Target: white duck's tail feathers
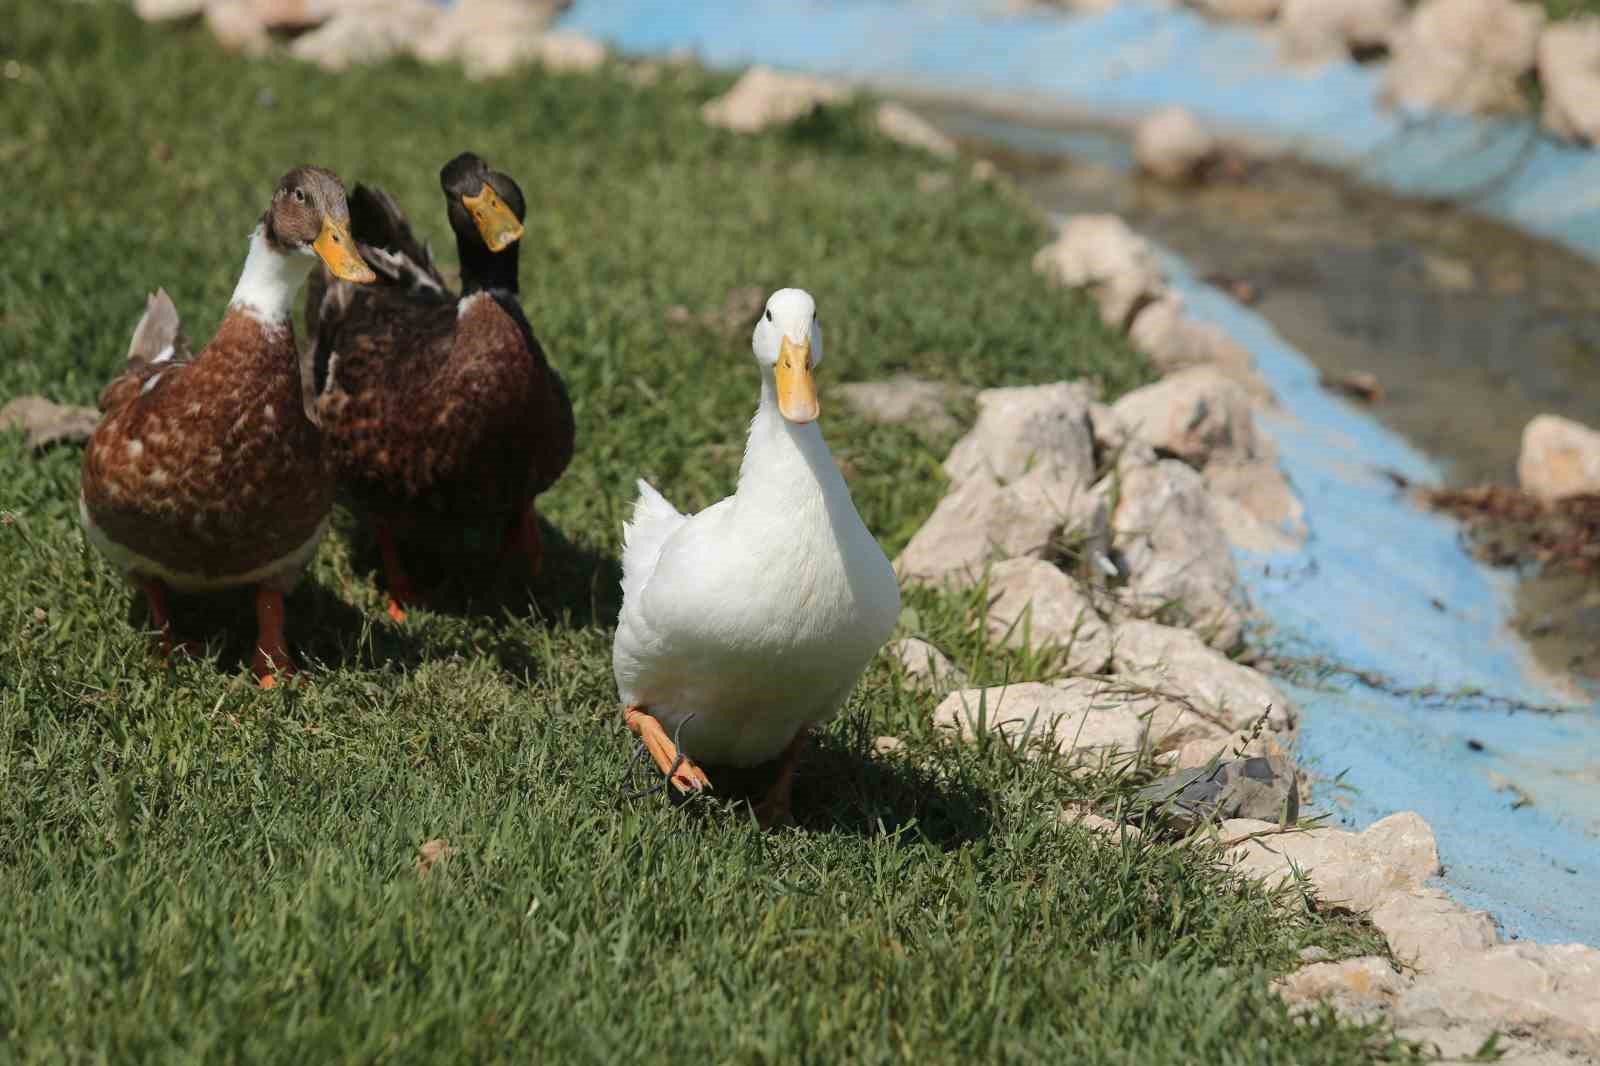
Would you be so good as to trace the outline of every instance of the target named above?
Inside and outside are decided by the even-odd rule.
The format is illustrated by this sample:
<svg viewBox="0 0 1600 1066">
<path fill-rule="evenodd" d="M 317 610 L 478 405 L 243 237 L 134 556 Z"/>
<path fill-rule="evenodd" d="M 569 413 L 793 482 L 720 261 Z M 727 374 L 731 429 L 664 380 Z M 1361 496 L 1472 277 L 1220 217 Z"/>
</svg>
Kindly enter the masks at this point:
<svg viewBox="0 0 1600 1066">
<path fill-rule="evenodd" d="M 127 355 L 128 363 L 135 366 L 169 360 L 186 361 L 190 358 L 189 343 L 182 330 L 180 317 L 172 301 L 163 289 L 159 289 L 148 296 L 146 310 L 133 331 Z"/>
<path fill-rule="evenodd" d="M 639 494 L 635 503 L 631 520 L 624 524 L 624 545 L 622 555 L 623 576 L 622 585 L 625 599 L 637 593 L 654 571 L 663 544 L 687 519 L 644 479 L 637 481 Z"/>
</svg>

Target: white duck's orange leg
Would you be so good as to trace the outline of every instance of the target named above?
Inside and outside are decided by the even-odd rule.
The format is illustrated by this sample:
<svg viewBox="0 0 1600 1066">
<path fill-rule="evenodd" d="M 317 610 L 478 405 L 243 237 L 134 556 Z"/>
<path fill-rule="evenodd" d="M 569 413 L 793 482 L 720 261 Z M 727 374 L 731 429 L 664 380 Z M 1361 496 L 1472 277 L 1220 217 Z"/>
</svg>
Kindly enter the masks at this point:
<svg viewBox="0 0 1600 1066">
<path fill-rule="evenodd" d="M 792 822 L 792 789 L 796 766 L 805 746 L 807 734 L 803 728 L 783 751 L 777 779 L 760 802 L 754 806 L 754 814 L 762 828 L 767 829 Z"/>
<path fill-rule="evenodd" d="M 252 661 L 252 670 L 262 688 L 274 688 L 278 683 L 278 675 L 289 676 L 296 672 L 290 656 L 284 634 L 285 605 L 283 592 L 265 585 L 257 587 L 256 608 L 258 627 L 257 648 Z"/>
<path fill-rule="evenodd" d="M 694 762 L 681 754 L 658 720 L 643 707 L 632 705 L 623 709 L 624 721 L 630 731 L 640 738 L 661 772 L 668 777 L 681 794 L 699 793 L 711 787 L 711 781 Z"/>
</svg>

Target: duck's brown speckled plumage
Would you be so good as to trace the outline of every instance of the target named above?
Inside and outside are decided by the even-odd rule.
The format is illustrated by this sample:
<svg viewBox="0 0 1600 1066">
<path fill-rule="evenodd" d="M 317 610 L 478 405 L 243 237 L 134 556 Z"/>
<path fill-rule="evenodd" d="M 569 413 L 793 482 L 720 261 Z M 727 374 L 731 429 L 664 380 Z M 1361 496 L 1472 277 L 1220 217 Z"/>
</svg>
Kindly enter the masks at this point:
<svg viewBox="0 0 1600 1066">
<path fill-rule="evenodd" d="M 385 283 L 360 289 L 322 279 L 309 290 L 307 317 L 317 330 L 313 359 L 319 390 L 316 407 L 333 464 L 353 503 L 381 522 L 402 527 L 416 520 L 518 522 L 535 496 L 551 486 L 566 468 L 574 448 L 574 419 L 565 384 L 550 364 L 516 299 L 516 243 L 492 256 L 463 214 L 442 174 L 462 259 L 464 296 L 459 299 L 446 288 L 427 251 L 416 242 L 394 201 L 381 191 L 357 186 L 351 197 L 355 234 Z"/>
<path fill-rule="evenodd" d="M 317 430 L 302 412 L 296 342 L 288 322 L 267 326 L 244 310 L 230 309 L 211 343 L 191 361 L 138 362 L 102 392 L 103 419 L 87 446 L 80 480 L 85 507 L 96 525 L 115 542 L 178 573 L 209 583 L 254 571 L 293 552 L 314 535 L 331 507 L 333 486 Z"/>
</svg>

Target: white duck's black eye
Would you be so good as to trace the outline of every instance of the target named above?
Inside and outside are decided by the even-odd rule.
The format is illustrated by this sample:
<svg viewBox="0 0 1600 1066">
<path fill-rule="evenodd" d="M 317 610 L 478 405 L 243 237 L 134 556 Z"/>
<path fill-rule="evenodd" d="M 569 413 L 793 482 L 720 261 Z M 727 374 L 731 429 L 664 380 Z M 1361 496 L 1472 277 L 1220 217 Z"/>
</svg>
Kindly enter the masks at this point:
<svg viewBox="0 0 1600 1066">
<path fill-rule="evenodd" d="M 306 198 L 304 191 L 300 188 L 295 188 L 292 193 L 293 198 L 296 203 L 304 203 Z"/>
<path fill-rule="evenodd" d="M 772 312 L 769 307 L 765 312 L 765 316 L 766 320 L 770 322 L 773 321 L 773 316 Z"/>
</svg>

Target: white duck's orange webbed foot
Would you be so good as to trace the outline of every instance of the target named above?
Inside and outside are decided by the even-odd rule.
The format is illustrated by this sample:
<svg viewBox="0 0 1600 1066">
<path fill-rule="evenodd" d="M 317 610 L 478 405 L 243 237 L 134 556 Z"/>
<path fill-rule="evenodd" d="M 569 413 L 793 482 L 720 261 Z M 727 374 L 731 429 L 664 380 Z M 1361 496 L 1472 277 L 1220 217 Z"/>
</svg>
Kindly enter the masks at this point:
<svg viewBox="0 0 1600 1066">
<path fill-rule="evenodd" d="M 673 739 L 668 737 L 659 721 L 642 707 L 636 705 L 624 708 L 624 721 L 631 732 L 638 736 L 653 760 L 662 773 L 681 794 L 695 794 L 712 788 L 710 780 L 698 766 L 680 751 Z"/>
</svg>

